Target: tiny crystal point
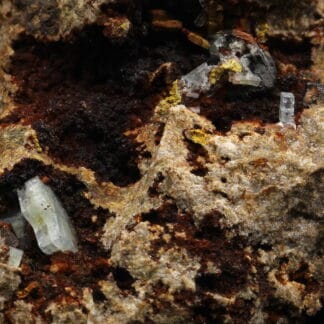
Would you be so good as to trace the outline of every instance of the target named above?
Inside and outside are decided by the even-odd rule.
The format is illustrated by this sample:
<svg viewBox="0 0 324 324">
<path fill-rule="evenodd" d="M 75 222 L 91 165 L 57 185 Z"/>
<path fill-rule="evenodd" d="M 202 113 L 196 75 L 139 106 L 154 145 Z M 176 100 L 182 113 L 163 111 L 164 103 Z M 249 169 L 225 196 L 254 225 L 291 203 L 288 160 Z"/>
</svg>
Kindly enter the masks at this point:
<svg viewBox="0 0 324 324">
<path fill-rule="evenodd" d="M 18 190 L 18 194 L 19 202 L 22 214 L 27 221 L 29 222 L 33 229 L 40 249 L 46 254 L 52 254 L 58 251 L 68 251 L 77 252 L 77 242 L 75 234 L 70 222 L 67 214 L 61 203 L 50 187 L 46 185 L 37 177 L 27 180 L 22 189 Z"/>
<path fill-rule="evenodd" d="M 16 267 L 16 268 L 20 266 L 23 255 L 24 252 L 20 249 L 15 248 L 13 247 L 9 247 L 9 257 L 8 262 L 7 262 L 9 266 Z"/>
<path fill-rule="evenodd" d="M 294 117 L 295 117 L 294 113 L 295 107 L 295 98 L 293 93 L 287 92 L 281 92 L 280 97 L 280 105 L 279 116 L 279 120 L 282 125 L 290 125 L 295 126 L 295 121 Z"/>
</svg>

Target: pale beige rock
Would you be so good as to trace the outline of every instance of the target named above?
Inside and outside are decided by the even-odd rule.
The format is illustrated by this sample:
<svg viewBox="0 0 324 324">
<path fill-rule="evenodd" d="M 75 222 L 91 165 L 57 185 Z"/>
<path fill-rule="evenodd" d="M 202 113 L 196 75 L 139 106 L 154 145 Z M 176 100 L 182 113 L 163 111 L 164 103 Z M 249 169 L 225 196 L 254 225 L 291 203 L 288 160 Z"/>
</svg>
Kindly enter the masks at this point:
<svg viewBox="0 0 324 324">
<path fill-rule="evenodd" d="M 52 315 L 53 319 L 53 323 L 78 323 L 83 324 L 87 323 L 87 318 L 86 314 L 84 314 L 78 303 L 74 303 L 70 301 L 66 301 L 64 300 L 59 304 L 52 303 L 46 310 L 47 313 Z"/>
<path fill-rule="evenodd" d="M 18 287 L 21 281 L 19 276 L 14 269 L 1 262 L 0 263 L 0 312 L 2 312 L 5 306 L 5 302 L 10 298 Z"/>
<path fill-rule="evenodd" d="M 178 289 L 196 291 L 194 279 L 200 267 L 199 256 L 191 257 L 183 248 L 161 248 L 154 261 L 150 256 L 151 242 L 161 239 L 165 231 L 162 227 L 152 226 L 147 222 L 141 222 L 130 231 L 125 228 L 134 224 L 134 217 L 162 204 L 161 198 L 146 198 L 146 193 L 158 172 L 165 176 L 159 188 L 162 194 L 173 198 L 179 207 L 193 214 L 196 224 L 200 224 L 205 215 L 216 209 L 223 215 L 220 221 L 225 228 L 238 227 L 241 235 L 248 237 L 250 244 L 260 243 L 272 245 L 272 252 L 262 251 L 268 281 L 276 290 L 275 296 L 313 315 L 320 309 L 320 292 L 303 294 L 304 288 L 302 284 L 292 281 L 283 286 L 275 277 L 280 257 L 288 257 L 297 269 L 299 262 L 306 262 L 309 266 L 311 275 L 320 280 L 322 273 L 321 265 L 323 261 L 316 256 L 316 248 L 319 237 L 318 219 L 323 217 L 321 182 L 323 163 L 323 106 L 315 106 L 304 112 L 297 130 L 289 129 L 284 130 L 276 125 L 265 125 L 263 135 L 259 134 L 256 123 L 238 123 L 225 135 L 212 135 L 213 127 L 208 121 L 183 106 L 171 107 L 167 115 L 155 116 L 156 120 L 162 119 L 166 124 L 160 145 L 153 147 L 151 124 L 139 131 L 141 139 L 146 139 L 152 154 L 151 163 L 143 162 L 141 166 L 143 178 L 133 186 L 120 189 L 108 183 L 96 184 L 89 170 L 82 170 L 55 164 L 45 154 L 23 149 L 23 143 L 29 128 L 13 127 L 2 130 L 2 153 L 11 157 L 0 162 L 1 169 L 10 168 L 23 157 L 33 157 L 62 170 L 76 174 L 89 188 L 89 200 L 112 211 L 117 215 L 106 223 L 102 240 L 104 246 L 112 249 L 111 261 L 113 265 L 127 269 L 136 281 L 134 288 L 142 296 L 140 300 L 130 300 L 127 307 L 135 307 L 132 319 L 141 317 L 143 313 L 152 314 L 150 299 L 145 299 L 155 283 L 162 281 L 169 289 L 168 293 L 160 298 L 169 300 Z M 191 129 L 198 124 L 204 132 L 209 133 L 203 146 L 209 154 L 208 173 L 204 178 L 193 175 L 186 159 L 188 151 L 183 131 Z M 105 305 L 88 304 L 91 322 L 98 322 L 108 316 Z M 61 313 L 59 305 L 49 309 L 58 321 L 78 315 L 80 311 L 65 308 Z M 226 305 L 226 296 L 210 294 L 216 304 Z M 174 316 L 173 312 L 151 316 L 161 322 Z M 259 303 L 257 291 L 246 293 L 253 301 L 257 311 Z M 130 311 L 121 309 L 116 316 L 121 321 Z M 9 280 L 14 286 L 7 287 L 11 292 L 19 278 L 14 274 Z M 110 300 L 117 303 L 120 292 L 112 293 Z M 227 179 L 226 184 L 219 180 L 223 177 Z M 12 273 L 7 268 L 6 277 Z M 250 272 L 251 280 L 256 274 Z M 242 133 L 247 134 L 244 138 L 240 139 Z M 234 303 L 235 298 L 242 298 L 237 295 L 230 304 Z M 13 142 L 11 133 L 16 135 Z M 228 161 L 224 166 L 224 156 Z M 258 318 L 266 316 L 259 313 Z M 230 232 L 230 238 L 236 235 Z M 311 216 L 305 218 L 304 213 Z"/>
<path fill-rule="evenodd" d="M 24 301 L 20 300 L 22 301 L 16 301 L 13 308 L 10 313 L 10 320 L 14 322 L 14 323 L 23 324 L 42 324 L 45 322 L 39 317 L 34 315 L 33 312 L 33 305 Z"/>
</svg>

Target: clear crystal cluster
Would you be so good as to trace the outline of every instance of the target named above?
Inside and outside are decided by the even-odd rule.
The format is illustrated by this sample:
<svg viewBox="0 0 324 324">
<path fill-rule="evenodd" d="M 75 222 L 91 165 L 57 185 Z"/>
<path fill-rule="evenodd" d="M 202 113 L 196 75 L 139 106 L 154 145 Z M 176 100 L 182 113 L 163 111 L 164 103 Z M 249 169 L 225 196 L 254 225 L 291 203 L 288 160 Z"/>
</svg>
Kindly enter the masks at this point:
<svg viewBox="0 0 324 324">
<path fill-rule="evenodd" d="M 213 66 L 209 66 L 207 63 L 203 63 L 187 74 L 182 77 L 180 81 L 180 84 L 182 88 L 182 93 L 188 97 L 194 98 L 198 98 L 200 94 L 208 91 L 211 87 L 209 80 L 209 74 Z"/>
<path fill-rule="evenodd" d="M 293 93 L 287 92 L 281 92 L 280 97 L 279 122 L 283 125 L 291 125 L 295 127 L 295 117 L 294 113 L 295 107 L 295 98 Z"/>
<path fill-rule="evenodd" d="M 237 85 L 253 87 L 257 89 L 265 89 L 274 87 L 277 71 L 273 60 L 269 53 L 260 48 L 256 43 L 248 39 L 248 35 L 239 36 L 232 32 L 219 32 L 212 36 L 209 49 L 210 55 L 213 60 L 219 63 L 210 65 L 205 62 L 181 78 L 180 82 L 182 94 L 188 97 L 194 98 L 198 98 L 200 94 L 208 92 L 213 86 L 211 75 L 211 71 L 219 70 L 228 73 L 228 81 L 233 84 Z M 230 65 L 230 62 L 236 62 L 240 67 L 240 72 L 237 69 L 223 68 Z"/>
<path fill-rule="evenodd" d="M 27 221 L 29 222 L 33 229 L 40 249 L 46 254 L 52 254 L 58 251 L 68 251 L 77 252 L 77 242 L 75 234 L 70 222 L 67 214 L 61 203 L 50 187 L 46 185 L 37 177 L 28 180 L 24 185 L 23 188 L 18 190 L 18 194 L 19 202 L 22 214 Z"/>
<path fill-rule="evenodd" d="M 220 61 L 222 63 L 234 58 L 239 60 L 243 68 L 242 72 L 231 73 L 230 76 L 229 81 L 237 85 L 243 85 L 264 88 L 273 88 L 276 76 L 276 69 L 275 64 L 270 54 L 262 49 L 254 42 L 248 39 L 248 35 L 237 35 L 232 32 L 219 32 L 212 36 L 211 41 L 210 52 L 211 56 L 217 57 Z"/>
</svg>

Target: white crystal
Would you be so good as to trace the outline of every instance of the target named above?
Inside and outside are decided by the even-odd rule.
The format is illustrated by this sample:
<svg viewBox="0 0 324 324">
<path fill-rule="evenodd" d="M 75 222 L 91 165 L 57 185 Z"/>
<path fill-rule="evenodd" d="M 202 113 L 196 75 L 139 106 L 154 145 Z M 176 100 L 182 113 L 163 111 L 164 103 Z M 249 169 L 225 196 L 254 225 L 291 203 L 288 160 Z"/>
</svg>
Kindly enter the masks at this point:
<svg viewBox="0 0 324 324">
<path fill-rule="evenodd" d="M 276 69 L 275 64 L 270 54 L 262 49 L 256 43 L 251 43 L 232 33 L 226 32 L 218 32 L 210 38 L 211 45 L 209 49 L 211 55 L 217 57 L 220 61 L 222 63 L 234 58 L 238 59 L 243 67 L 243 72 L 231 72 L 229 80 L 232 83 L 238 85 L 248 85 L 246 86 L 273 88 L 276 77 Z"/>
<path fill-rule="evenodd" d="M 242 72 L 230 73 L 229 81 L 234 84 L 241 85 L 246 85 L 253 86 L 257 87 L 261 85 L 261 78 L 251 72 L 249 65 L 250 63 L 248 59 L 249 58 L 242 56 L 244 57 L 240 58 L 240 63 L 242 64 L 244 71 Z"/>
<path fill-rule="evenodd" d="M 209 82 L 209 74 L 213 66 L 209 66 L 207 63 L 203 63 L 193 70 L 187 74 L 182 77 L 180 81 L 180 85 L 182 86 L 182 91 L 186 96 L 194 98 L 198 98 L 201 93 L 205 93 L 206 92 L 211 88 L 211 84 Z"/>
<path fill-rule="evenodd" d="M 234 84 L 239 85 L 246 85 L 253 86 L 257 87 L 261 85 L 261 79 L 250 71 L 239 73 L 235 73 L 231 72 L 229 77 L 229 81 Z"/>
<path fill-rule="evenodd" d="M 18 190 L 18 195 L 21 211 L 26 220 L 30 223 L 34 231 L 40 249 L 46 254 L 51 254 L 60 251 L 68 251 L 77 252 L 77 240 L 73 229 L 69 221 L 68 215 L 60 202 L 50 187 L 46 185 L 37 177 L 35 177 L 27 181 L 22 189 Z"/>
<path fill-rule="evenodd" d="M 14 267 L 18 268 L 20 266 L 23 255 L 24 252 L 20 249 L 15 248 L 13 247 L 9 247 L 9 254 L 8 265 Z"/>
<path fill-rule="evenodd" d="M 280 102 L 279 119 L 280 123 L 284 125 L 287 124 L 295 126 L 294 112 L 295 104 L 295 99 L 294 94 L 293 94 L 289 92 L 281 92 L 280 97 Z"/>
</svg>

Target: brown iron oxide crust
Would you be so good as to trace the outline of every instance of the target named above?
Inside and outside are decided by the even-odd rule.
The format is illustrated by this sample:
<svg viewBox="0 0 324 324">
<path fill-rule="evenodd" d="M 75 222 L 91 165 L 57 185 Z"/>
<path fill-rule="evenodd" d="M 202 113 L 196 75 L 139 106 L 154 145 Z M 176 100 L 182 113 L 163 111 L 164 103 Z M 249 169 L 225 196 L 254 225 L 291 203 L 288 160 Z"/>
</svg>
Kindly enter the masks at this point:
<svg viewBox="0 0 324 324">
<path fill-rule="evenodd" d="M 109 180 L 118 185 L 123 186 L 137 181 L 140 176 L 136 163 L 138 153 L 134 142 L 122 134 L 126 131 L 138 127 L 149 120 L 153 109 L 168 85 L 163 79 L 147 86 L 148 75 L 165 62 L 173 62 L 176 71 L 170 76 L 170 82 L 183 74 L 207 58 L 205 51 L 194 47 L 173 35 L 164 35 L 165 41 L 158 36 L 159 43 L 150 38 L 117 47 L 112 45 L 101 33 L 100 28 L 92 27 L 80 33 L 79 37 L 71 43 L 60 42 L 45 44 L 36 41 L 29 37 L 22 38 L 14 47 L 15 51 L 10 70 L 20 88 L 16 98 L 19 109 L 0 122 L 5 124 L 21 121 L 25 124 L 31 124 L 37 132 L 41 146 L 49 149 L 49 155 L 68 165 L 82 165 L 95 170 L 99 180 Z M 201 114 L 212 121 L 219 131 L 228 131 L 233 121 L 258 119 L 264 122 L 276 122 L 278 118 L 277 110 L 280 91 L 291 91 L 295 93 L 297 113 L 306 107 L 303 103 L 307 81 L 297 70 L 279 73 L 276 87 L 271 92 L 262 93 L 226 84 L 213 95 L 183 101 L 188 106 L 201 106 Z M 288 46 L 288 56 L 280 42 L 272 41 L 270 49 L 275 58 L 283 59 L 285 64 L 295 64 L 300 69 L 306 69 L 310 66 L 309 44 Z"/>
<path fill-rule="evenodd" d="M 233 319 L 239 323 L 250 318 L 249 306 L 243 299 L 241 304 L 239 300 L 229 308 L 219 308 L 217 317 L 212 316 L 213 302 L 206 297 L 205 292 L 213 292 L 230 296 L 234 293 L 245 287 L 247 283 L 247 277 L 251 264 L 245 256 L 243 251 L 245 244 L 244 239 L 239 237 L 231 241 L 226 238 L 226 231 L 221 229 L 219 221 L 222 217 L 217 211 L 206 216 L 204 221 L 199 229 L 194 225 L 191 214 L 180 211 L 175 204 L 170 201 L 157 210 L 153 210 L 148 213 L 141 215 L 141 221 L 148 221 L 152 224 L 157 224 L 164 227 L 165 233 L 170 234 L 172 238 L 168 244 L 159 240 L 152 242 L 151 258 L 154 258 L 161 246 L 170 248 L 176 246 L 186 249 L 191 255 L 202 257 L 203 262 L 200 272 L 196 278 L 197 291 L 195 293 L 188 291 L 182 291 L 175 293 L 175 303 L 184 306 L 194 305 L 192 316 L 196 323 L 211 323 L 216 320 L 221 322 L 225 313 L 230 313 Z M 216 262 L 217 266 L 222 270 L 221 274 L 204 274 L 209 261 Z M 161 282 L 155 286 L 155 295 L 159 295 L 168 289 Z M 174 235 L 178 232 L 185 233 L 185 238 Z M 195 301 L 198 297 L 201 301 L 201 305 L 197 305 Z M 159 307 L 170 307 L 170 305 L 166 304 Z M 172 230 L 167 227 L 171 224 L 173 225 Z"/>
<path fill-rule="evenodd" d="M 42 44 L 30 38 L 24 38 L 15 44 L 15 53 L 10 70 L 20 88 L 16 98 L 19 109 L 0 122 L 9 123 L 21 121 L 25 124 L 31 124 L 37 132 L 41 146 L 49 149 L 49 154 L 59 161 L 72 165 L 82 165 L 96 171 L 99 180 L 110 180 L 121 187 L 139 180 L 139 171 L 136 164 L 136 145 L 122 134 L 126 131 L 141 126 L 150 118 L 153 108 L 161 97 L 161 91 L 168 85 L 163 81 L 155 80 L 153 84 L 147 85 L 149 75 L 163 63 L 170 61 L 176 65 L 175 73 L 170 76 L 172 81 L 206 59 L 206 54 L 184 42 L 175 39 L 168 41 L 150 39 L 128 43 L 119 47 L 113 46 L 101 33 L 101 28 L 91 27 L 84 31 L 80 35 L 72 44 L 61 42 Z"/>
</svg>

